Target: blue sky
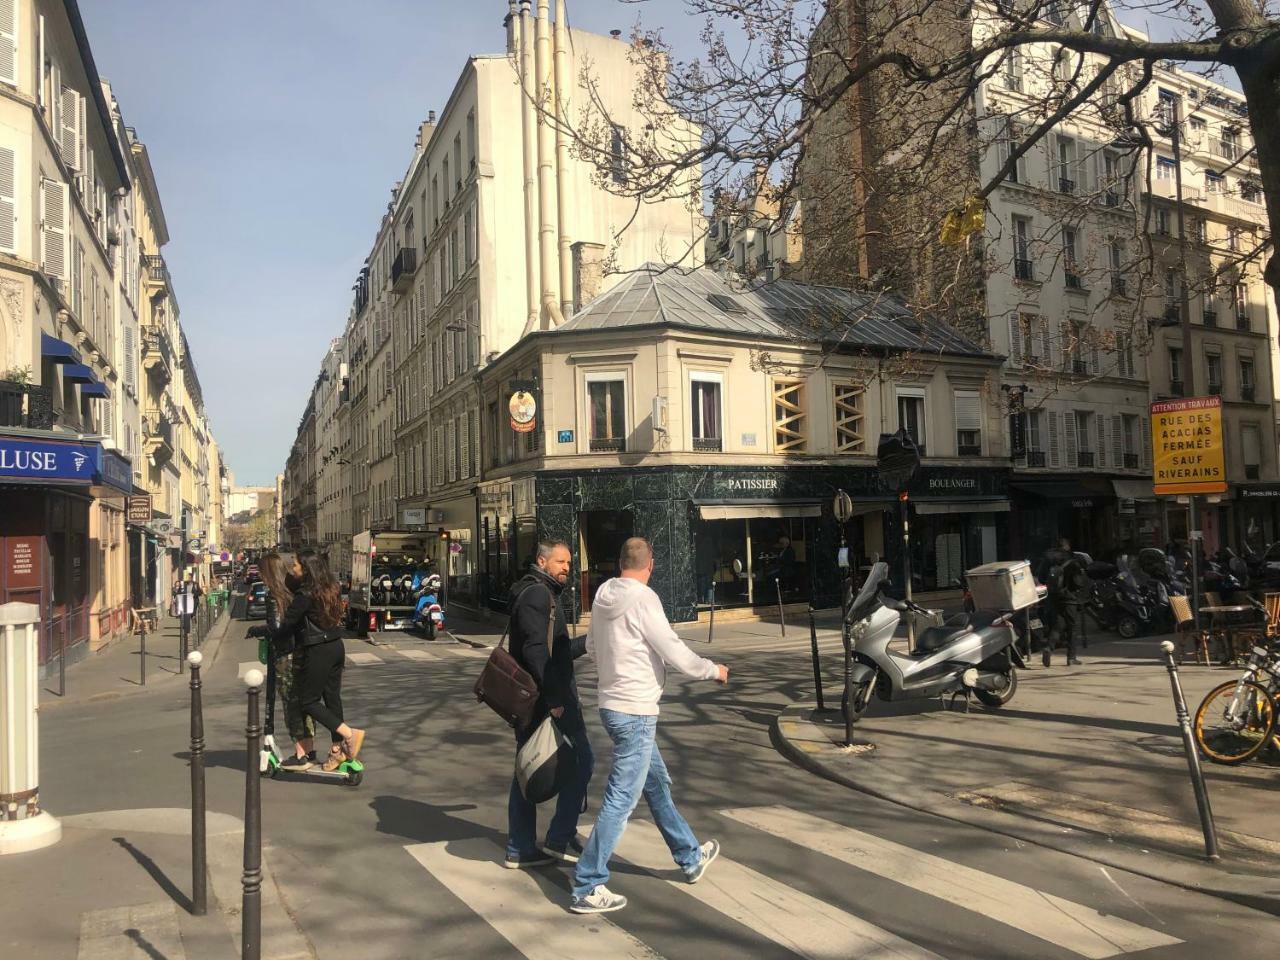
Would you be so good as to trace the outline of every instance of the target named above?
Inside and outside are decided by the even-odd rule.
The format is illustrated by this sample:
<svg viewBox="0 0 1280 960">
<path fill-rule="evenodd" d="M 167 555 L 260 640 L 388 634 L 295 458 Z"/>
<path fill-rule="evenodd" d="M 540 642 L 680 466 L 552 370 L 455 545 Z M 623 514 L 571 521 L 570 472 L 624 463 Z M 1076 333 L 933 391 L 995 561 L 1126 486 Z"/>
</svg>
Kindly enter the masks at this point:
<svg viewBox="0 0 1280 960">
<path fill-rule="evenodd" d="M 408 165 L 417 126 L 429 109 L 441 109 L 468 54 L 503 50 L 506 0 L 158 0 L 79 0 L 96 61 L 118 96 L 125 118 L 149 147 L 171 235 L 167 258 L 213 428 L 239 484 L 269 483 L 282 468 L 310 387 L 330 339 L 342 332 L 354 281 L 392 187 Z M 570 4 L 570 21 L 591 31 L 630 30 L 639 8 L 606 0 Z M 685 20 L 681 0 L 656 0 L 642 5 L 645 22 Z"/>
<path fill-rule="evenodd" d="M 165 251 L 215 434 L 239 484 L 268 484 L 283 467 L 305 400 L 329 340 L 342 332 L 354 281 L 395 181 L 407 168 L 418 123 L 433 109 L 442 108 L 468 53 L 502 51 L 504 0 L 79 0 L 99 70 L 113 85 L 127 121 L 149 146 L 172 238 Z M 641 15 L 647 27 L 662 25 L 681 53 L 697 55 L 699 22 L 689 18 L 682 0 L 569 0 L 573 25 L 602 33 L 616 27 L 627 33 Z"/>
</svg>

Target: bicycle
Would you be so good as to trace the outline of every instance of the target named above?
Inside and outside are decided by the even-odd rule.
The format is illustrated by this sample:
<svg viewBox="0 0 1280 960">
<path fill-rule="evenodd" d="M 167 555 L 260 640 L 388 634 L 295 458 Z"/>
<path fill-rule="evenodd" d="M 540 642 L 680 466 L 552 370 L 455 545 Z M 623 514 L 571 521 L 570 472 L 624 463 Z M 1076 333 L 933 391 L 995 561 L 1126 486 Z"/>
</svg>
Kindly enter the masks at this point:
<svg viewBox="0 0 1280 960">
<path fill-rule="evenodd" d="M 1280 738 L 1277 734 L 1277 714 L 1280 709 L 1280 638 L 1269 637 L 1252 646 L 1244 673 L 1238 680 L 1223 683 L 1208 692 L 1197 709 L 1193 720 L 1193 731 L 1200 751 L 1213 762 L 1230 765 L 1242 764 L 1257 756 L 1273 742 L 1280 749 Z"/>
</svg>

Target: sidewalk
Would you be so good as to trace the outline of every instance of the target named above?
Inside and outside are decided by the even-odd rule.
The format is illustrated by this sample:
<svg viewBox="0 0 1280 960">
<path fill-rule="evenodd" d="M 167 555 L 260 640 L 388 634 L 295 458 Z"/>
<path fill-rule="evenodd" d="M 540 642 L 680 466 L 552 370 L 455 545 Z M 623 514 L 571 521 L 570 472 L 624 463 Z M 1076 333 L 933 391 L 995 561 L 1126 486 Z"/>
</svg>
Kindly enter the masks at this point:
<svg viewBox="0 0 1280 960">
<path fill-rule="evenodd" d="M 1026 841 L 1063 850 L 1106 864 L 1280 913 L 1280 817 L 1274 813 L 1278 764 L 1262 761 L 1238 767 L 1204 764 L 1222 851 L 1222 863 L 1213 866 L 1203 859 L 1203 840 L 1174 711 L 1167 671 L 1158 657 L 1160 637 L 1129 641 L 1094 639 L 1078 668 L 1055 667 L 1020 672 L 1017 696 L 1004 708 L 990 711 L 975 703 L 967 714 L 960 700 L 955 711 L 944 710 L 937 700 L 888 703 L 875 699 L 854 729 L 855 747 L 844 748 L 838 667 L 827 666 L 827 713 L 819 715 L 812 704 L 797 703 L 784 708 L 774 722 L 774 741 L 782 753 L 807 770 L 861 792 Z M 1210 688 L 1239 675 L 1239 669 L 1186 666 L 1179 671 L 1191 712 Z"/>
<path fill-rule="evenodd" d="M 40 709 L 55 709 L 59 706 L 114 698 L 167 687 L 186 679 L 185 671 L 179 674 L 179 657 L 181 642 L 181 620 L 164 614 L 157 631 L 148 635 L 146 643 L 146 683 L 142 686 L 140 639 L 136 634 L 124 637 L 85 659 L 67 666 L 65 696 L 58 696 L 59 678 L 56 668 L 40 683 Z M 207 666 L 216 657 L 231 618 L 225 613 L 212 625 L 201 649 Z"/>
</svg>

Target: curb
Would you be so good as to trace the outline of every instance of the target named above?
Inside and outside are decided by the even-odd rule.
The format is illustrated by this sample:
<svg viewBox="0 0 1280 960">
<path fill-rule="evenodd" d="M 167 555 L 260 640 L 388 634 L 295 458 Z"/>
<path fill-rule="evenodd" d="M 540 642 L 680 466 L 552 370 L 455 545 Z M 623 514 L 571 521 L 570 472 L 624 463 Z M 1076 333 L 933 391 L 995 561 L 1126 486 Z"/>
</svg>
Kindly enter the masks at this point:
<svg viewBox="0 0 1280 960">
<path fill-rule="evenodd" d="M 811 704 L 793 704 L 780 710 L 771 723 L 770 736 L 774 746 L 783 756 L 805 771 L 850 789 L 903 808 L 1067 854 L 1188 890 L 1226 900 L 1275 916 L 1280 916 L 1280 885 L 1273 874 L 1234 873 L 1170 853 L 1131 848 L 1079 827 L 1032 820 L 1019 820 L 1011 816 L 951 801 L 946 808 L 927 800 L 951 799 L 935 793 L 921 794 L 921 802 L 913 803 L 851 778 L 791 741 L 782 730 L 783 723 L 808 722 L 807 711 L 817 707 Z"/>
</svg>

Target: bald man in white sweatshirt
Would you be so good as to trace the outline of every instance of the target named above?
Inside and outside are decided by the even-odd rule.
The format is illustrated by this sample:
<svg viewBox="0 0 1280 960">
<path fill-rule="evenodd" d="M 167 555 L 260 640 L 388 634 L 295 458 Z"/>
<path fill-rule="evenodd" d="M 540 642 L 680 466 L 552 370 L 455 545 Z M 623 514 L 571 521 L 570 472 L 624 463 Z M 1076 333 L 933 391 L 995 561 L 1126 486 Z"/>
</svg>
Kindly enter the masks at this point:
<svg viewBox="0 0 1280 960">
<path fill-rule="evenodd" d="M 720 851 L 716 840 L 700 843 L 671 800 L 671 780 L 656 742 L 656 725 L 668 665 L 691 677 L 727 683 L 729 668 L 694 654 L 672 629 L 657 595 L 648 585 L 655 563 L 650 543 L 639 537 L 626 540 L 620 556 L 621 575 L 602 584 L 593 599 L 586 647 L 598 666 L 598 698 L 602 723 L 614 745 L 612 766 L 596 824 L 576 866 L 571 911 L 578 913 L 606 913 L 625 907 L 626 898 L 607 891 L 608 862 L 641 795 L 645 798 L 655 822 L 689 883 L 696 883 Z"/>
</svg>

